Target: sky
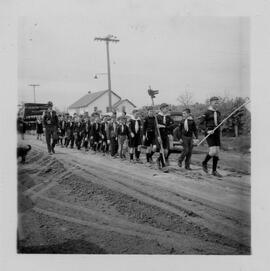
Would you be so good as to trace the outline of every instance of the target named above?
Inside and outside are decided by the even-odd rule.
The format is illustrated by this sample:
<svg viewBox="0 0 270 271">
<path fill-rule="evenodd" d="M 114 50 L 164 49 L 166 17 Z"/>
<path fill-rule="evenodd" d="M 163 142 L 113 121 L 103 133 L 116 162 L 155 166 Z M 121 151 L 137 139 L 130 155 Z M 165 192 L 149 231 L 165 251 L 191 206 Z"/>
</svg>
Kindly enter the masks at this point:
<svg viewBox="0 0 270 271">
<path fill-rule="evenodd" d="M 150 105 L 151 101 L 147 93 L 149 85 L 160 92 L 154 102 L 158 103 L 165 102 L 172 104 L 178 104 L 177 98 L 187 90 L 192 94 L 194 102 L 203 102 L 212 95 L 228 96 L 233 97 L 237 96 L 248 97 L 250 92 L 249 49 L 249 20 L 245 17 L 205 17 L 179 16 L 177 10 L 170 9 L 165 11 L 158 7 L 149 15 L 147 11 L 147 6 L 136 5 L 134 1 L 128 1 L 114 12 L 104 10 L 104 6 L 94 1 L 92 11 L 86 16 L 20 17 L 18 23 L 18 94 L 19 102 L 33 102 L 33 88 L 28 85 L 35 83 L 41 85 L 36 88 L 36 102 L 53 101 L 56 107 L 63 110 L 89 91 L 93 92 L 108 89 L 106 74 L 94 80 L 95 73 L 107 73 L 106 50 L 105 43 L 94 41 L 94 37 L 105 37 L 108 33 L 118 37 L 120 42 L 110 44 L 112 90 L 123 98 L 128 98 L 138 107 L 145 105 Z"/>
</svg>

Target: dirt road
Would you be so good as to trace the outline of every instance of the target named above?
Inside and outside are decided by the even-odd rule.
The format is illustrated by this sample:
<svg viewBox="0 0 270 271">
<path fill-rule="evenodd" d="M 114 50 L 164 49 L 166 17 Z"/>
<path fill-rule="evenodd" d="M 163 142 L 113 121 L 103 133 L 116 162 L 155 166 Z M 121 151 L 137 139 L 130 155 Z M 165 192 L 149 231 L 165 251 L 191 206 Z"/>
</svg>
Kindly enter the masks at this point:
<svg viewBox="0 0 270 271">
<path fill-rule="evenodd" d="M 244 174 L 226 169 L 220 170 L 224 178 L 218 179 L 204 173 L 199 166 L 193 165 L 193 171 L 188 173 L 180 169 L 172 161 L 169 174 L 162 173 L 154 168 L 139 164 L 131 164 L 127 161 L 122 161 L 98 154 L 91 154 L 87 152 L 56 147 L 56 154 L 48 156 L 45 143 L 37 140 L 29 135 L 22 144 L 32 144 L 32 149 L 27 157 L 27 163 L 23 165 L 19 164 L 18 172 L 19 209 L 22 228 L 19 234 L 18 251 L 25 253 L 87 253 L 132 254 L 250 254 L 250 175 Z"/>
</svg>

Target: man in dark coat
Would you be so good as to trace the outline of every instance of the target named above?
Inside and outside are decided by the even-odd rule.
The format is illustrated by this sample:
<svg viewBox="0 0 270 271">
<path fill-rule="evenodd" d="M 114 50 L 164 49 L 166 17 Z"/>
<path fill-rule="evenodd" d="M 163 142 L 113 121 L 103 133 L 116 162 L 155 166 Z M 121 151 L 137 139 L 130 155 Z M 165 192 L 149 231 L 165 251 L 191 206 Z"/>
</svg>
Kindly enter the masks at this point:
<svg viewBox="0 0 270 271">
<path fill-rule="evenodd" d="M 55 153 L 55 152 L 54 148 L 57 142 L 58 137 L 57 133 L 58 129 L 58 119 L 56 111 L 55 111 L 52 109 L 53 105 L 53 103 L 49 101 L 48 104 L 48 110 L 45 111 L 43 117 L 43 126 L 45 129 L 45 134 L 47 146 L 49 154 Z"/>
</svg>

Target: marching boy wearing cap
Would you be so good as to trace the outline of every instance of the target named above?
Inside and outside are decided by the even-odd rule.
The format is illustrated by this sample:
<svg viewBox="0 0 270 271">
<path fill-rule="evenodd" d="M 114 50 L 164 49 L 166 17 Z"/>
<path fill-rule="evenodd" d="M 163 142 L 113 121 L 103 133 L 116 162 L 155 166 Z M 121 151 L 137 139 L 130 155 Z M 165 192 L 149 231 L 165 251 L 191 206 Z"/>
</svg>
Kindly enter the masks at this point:
<svg viewBox="0 0 270 271">
<path fill-rule="evenodd" d="M 160 139 L 158 136 L 158 141 L 160 145 L 162 141 L 162 145 L 164 150 L 164 156 L 167 157 L 169 148 L 169 140 L 168 135 L 172 127 L 174 122 L 168 113 L 169 105 L 163 102 L 160 106 L 160 111 L 157 116 L 158 130 L 159 128 L 160 134 Z M 157 160 L 158 165 L 160 169 L 162 168 L 163 170 L 167 172 L 168 171 L 166 167 L 165 162 L 162 155 L 161 148 L 160 149 L 160 155 Z"/>
<path fill-rule="evenodd" d="M 140 156 L 142 142 L 141 137 L 141 128 L 142 124 L 140 119 L 139 116 L 139 112 L 136 108 L 132 111 L 133 117 L 130 119 L 128 127 L 129 129 L 129 146 L 130 158 L 130 162 L 133 162 L 134 160 L 134 153 L 135 151 L 136 161 L 136 162 L 141 163 Z"/>
<path fill-rule="evenodd" d="M 128 134 L 129 132 L 128 127 L 126 123 L 127 122 L 127 118 L 123 116 L 119 118 L 119 124 L 117 130 L 118 137 L 119 155 L 121 159 L 125 159 L 126 158 L 126 154 L 128 142 Z"/>
<path fill-rule="evenodd" d="M 218 97 L 212 97 L 210 100 L 210 105 L 207 110 L 202 117 L 201 125 L 202 124 L 203 124 L 205 129 L 205 135 L 211 134 L 210 135 L 207 139 L 206 138 L 209 147 L 209 151 L 204 160 L 202 164 L 203 169 L 207 174 L 208 172 L 207 164 L 210 159 L 213 158 L 212 171 L 212 175 L 219 177 L 223 177 L 217 172 L 217 166 L 219 158 L 220 144 L 220 128 L 216 129 L 213 133 L 213 129 L 218 126 L 221 120 L 221 113 L 218 111 L 219 99 Z"/>
<path fill-rule="evenodd" d="M 156 131 L 155 119 L 154 112 L 152 107 L 149 107 L 148 110 L 148 114 L 144 121 L 143 126 L 143 137 L 144 145 L 147 147 L 146 152 L 146 157 L 147 163 L 152 163 L 152 157 L 156 148 L 156 139 L 155 135 Z"/>
<path fill-rule="evenodd" d="M 192 119 L 190 108 L 189 110 L 188 108 L 184 110 L 182 114 L 183 118 L 180 123 L 179 127 L 179 131 L 180 141 L 182 141 L 183 145 L 183 151 L 180 156 L 178 160 L 178 166 L 182 168 L 182 163 L 185 158 L 185 167 L 187 170 L 191 170 L 190 165 L 191 158 L 192 154 L 193 144 L 193 134 L 195 137 L 197 141 L 198 139 L 198 133 L 197 129 L 196 124 L 193 118 Z"/>
</svg>

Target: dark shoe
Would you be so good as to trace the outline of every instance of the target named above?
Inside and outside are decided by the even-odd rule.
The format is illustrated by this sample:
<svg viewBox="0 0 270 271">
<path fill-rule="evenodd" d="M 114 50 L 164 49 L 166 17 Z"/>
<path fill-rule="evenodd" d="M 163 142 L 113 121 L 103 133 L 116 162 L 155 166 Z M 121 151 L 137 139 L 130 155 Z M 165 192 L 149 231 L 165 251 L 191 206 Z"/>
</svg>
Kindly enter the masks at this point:
<svg viewBox="0 0 270 271">
<path fill-rule="evenodd" d="M 213 176 L 221 178 L 222 177 L 223 177 L 221 174 L 216 171 L 213 171 L 212 174 Z"/>
<path fill-rule="evenodd" d="M 55 154 L 55 151 L 53 146 L 52 151 L 52 153 Z"/>
<path fill-rule="evenodd" d="M 205 173 L 209 173 L 208 172 L 207 164 L 203 162 L 202 163 L 202 168 Z"/>
<path fill-rule="evenodd" d="M 181 167 L 182 167 L 182 162 L 178 160 L 178 166 Z"/>
<path fill-rule="evenodd" d="M 170 170 L 166 167 L 162 167 L 164 168 L 161 168 L 161 171 L 165 173 L 168 173 L 169 171 Z"/>
<path fill-rule="evenodd" d="M 189 167 L 191 166 L 185 166 L 186 171 L 187 170 L 191 170 L 189 171 L 193 170 Z"/>
</svg>

